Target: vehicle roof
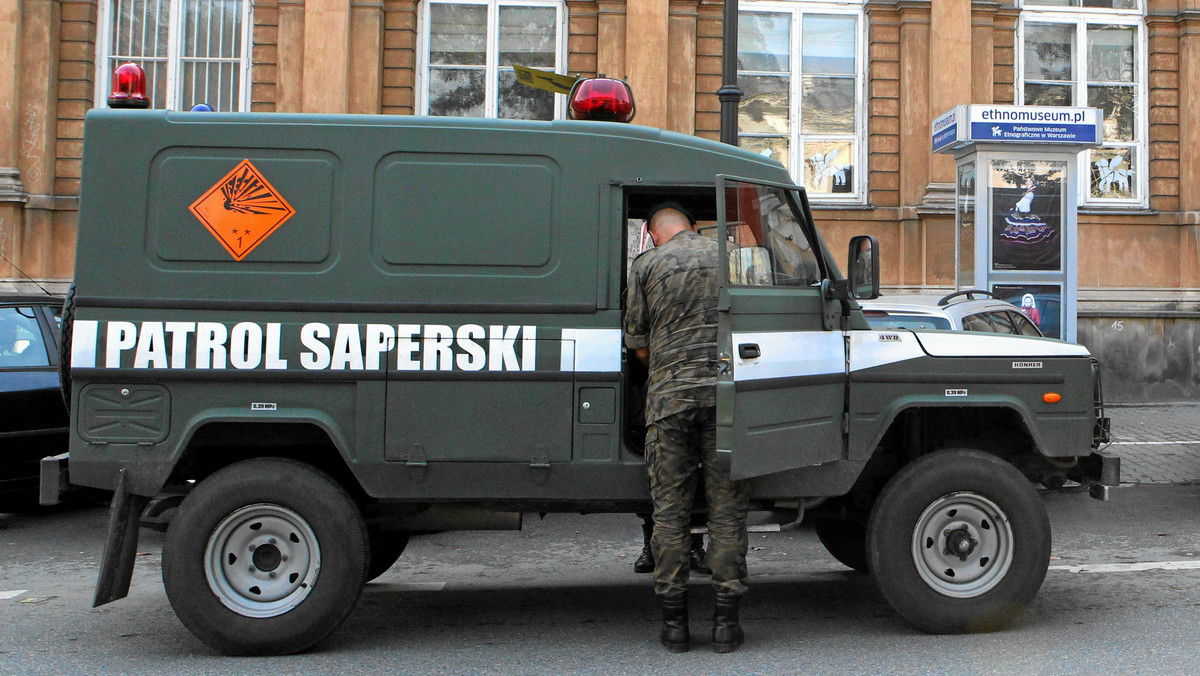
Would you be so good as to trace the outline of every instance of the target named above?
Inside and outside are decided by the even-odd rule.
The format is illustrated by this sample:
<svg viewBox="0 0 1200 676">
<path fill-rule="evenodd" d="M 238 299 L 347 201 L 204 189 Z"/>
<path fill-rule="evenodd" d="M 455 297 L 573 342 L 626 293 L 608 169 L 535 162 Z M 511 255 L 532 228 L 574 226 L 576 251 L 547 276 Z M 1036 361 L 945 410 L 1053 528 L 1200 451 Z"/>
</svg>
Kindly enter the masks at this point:
<svg viewBox="0 0 1200 676">
<path fill-rule="evenodd" d="M 75 282 L 81 305 L 134 301 L 177 308 L 181 299 L 247 308 L 249 302 L 308 309 L 321 305 L 418 303 L 431 308 L 502 306 L 515 311 L 553 307 L 562 312 L 591 312 L 620 306 L 619 291 L 596 266 L 616 266 L 606 249 L 623 234 L 624 221 L 669 195 L 683 202 L 697 218 L 716 218 L 716 185 L 719 174 L 791 186 L 791 176 L 779 162 L 733 146 L 683 134 L 613 122 L 456 119 L 386 115 L 328 115 L 268 113 L 198 113 L 98 110 L 87 113 L 81 181 Z M 240 260 L 193 210 L 199 198 L 210 194 L 241 161 L 251 162 L 293 211 L 288 220 Z M 500 259 L 487 243 L 503 238 L 506 259 Z M 434 223 L 443 237 L 428 236 Z"/>
<path fill-rule="evenodd" d="M 992 298 L 983 298 L 969 299 L 965 297 L 954 299 L 946 305 L 938 305 L 943 296 L 912 294 L 899 295 L 883 296 L 874 300 L 863 300 L 859 302 L 864 309 L 881 310 L 892 312 L 906 312 L 919 315 L 938 316 L 952 315 L 961 316 L 989 310 L 1020 310 L 1015 305 L 1003 300 Z"/>
<path fill-rule="evenodd" d="M 39 294 L 23 292 L 16 292 L 0 291 L 0 304 L 17 304 L 21 303 L 36 304 L 61 304 L 64 296 L 55 294 Z"/>
<path fill-rule="evenodd" d="M 590 136 L 598 136 L 610 141 L 632 140 L 674 144 L 722 154 L 776 169 L 783 169 L 780 161 L 746 149 L 697 136 L 635 124 L 612 122 L 556 119 L 551 121 L 437 116 L 295 113 L 205 112 L 95 108 L 88 111 L 86 116 L 89 122 L 107 119 L 143 121 L 156 118 L 171 125 L 180 127 L 198 125 L 208 128 L 215 124 L 241 125 L 246 124 L 287 125 L 401 127 L 406 128 L 536 132 Z"/>
</svg>

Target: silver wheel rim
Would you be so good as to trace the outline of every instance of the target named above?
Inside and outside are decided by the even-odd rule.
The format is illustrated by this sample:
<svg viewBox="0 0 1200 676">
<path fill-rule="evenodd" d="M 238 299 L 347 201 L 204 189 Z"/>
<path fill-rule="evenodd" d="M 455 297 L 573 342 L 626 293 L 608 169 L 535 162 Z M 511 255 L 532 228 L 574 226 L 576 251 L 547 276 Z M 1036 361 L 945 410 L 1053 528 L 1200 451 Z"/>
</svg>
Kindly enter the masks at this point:
<svg viewBox="0 0 1200 676">
<path fill-rule="evenodd" d="M 954 598 L 973 598 L 985 594 L 1003 581 L 1011 567 L 1013 558 L 1013 533 L 1006 514 L 991 500 L 972 492 L 957 492 L 942 496 L 929 505 L 918 520 L 913 530 L 912 555 L 918 574 L 929 587 L 943 595 Z"/>
<path fill-rule="evenodd" d="M 242 616 L 254 618 L 268 618 L 284 614 L 299 604 L 311 593 L 321 565 L 320 548 L 316 537 L 306 520 L 290 509 L 275 504 L 255 504 L 240 508 L 223 519 L 210 534 L 204 557 L 205 573 L 210 588 L 223 605 Z"/>
</svg>

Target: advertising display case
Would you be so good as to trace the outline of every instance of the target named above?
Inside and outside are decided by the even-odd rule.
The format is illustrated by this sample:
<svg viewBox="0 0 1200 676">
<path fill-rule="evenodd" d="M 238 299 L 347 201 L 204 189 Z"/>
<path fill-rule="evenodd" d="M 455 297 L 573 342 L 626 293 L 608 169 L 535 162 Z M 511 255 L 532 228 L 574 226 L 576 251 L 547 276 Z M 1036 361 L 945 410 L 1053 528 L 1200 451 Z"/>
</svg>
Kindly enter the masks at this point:
<svg viewBox="0 0 1200 676">
<path fill-rule="evenodd" d="M 956 289 L 984 289 L 1021 307 L 1046 336 L 1076 341 L 1077 261 L 1077 214 L 1080 152 L 1101 144 L 1103 112 L 1097 108 L 985 105 L 961 105 L 937 117 L 931 126 L 932 152 L 954 155 L 956 161 L 955 220 Z"/>
</svg>

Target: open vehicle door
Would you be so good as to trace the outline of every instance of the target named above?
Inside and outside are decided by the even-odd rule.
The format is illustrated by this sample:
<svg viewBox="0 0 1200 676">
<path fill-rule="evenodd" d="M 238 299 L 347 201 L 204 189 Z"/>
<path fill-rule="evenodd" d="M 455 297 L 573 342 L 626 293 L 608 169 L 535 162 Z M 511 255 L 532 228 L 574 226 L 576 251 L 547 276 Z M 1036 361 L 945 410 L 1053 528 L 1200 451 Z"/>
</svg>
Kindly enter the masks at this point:
<svg viewBox="0 0 1200 676">
<path fill-rule="evenodd" d="M 719 176 L 717 187 L 718 226 L 722 272 L 720 296 L 717 448 L 730 454 L 731 475 L 738 480 L 845 458 L 842 426 L 846 389 L 846 348 L 844 336 L 838 328 L 839 303 L 824 298 L 822 282 L 835 276 L 810 218 L 805 195 L 798 187 Z"/>
</svg>

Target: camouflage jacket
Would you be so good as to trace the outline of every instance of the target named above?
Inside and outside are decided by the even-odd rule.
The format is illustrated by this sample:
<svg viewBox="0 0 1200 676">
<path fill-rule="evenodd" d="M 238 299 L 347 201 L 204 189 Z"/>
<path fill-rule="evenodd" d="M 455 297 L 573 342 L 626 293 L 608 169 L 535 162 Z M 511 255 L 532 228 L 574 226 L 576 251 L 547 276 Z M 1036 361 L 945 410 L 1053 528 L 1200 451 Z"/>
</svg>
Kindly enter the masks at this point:
<svg viewBox="0 0 1200 676">
<path fill-rule="evenodd" d="M 717 356 L 718 245 L 716 241 L 690 231 L 682 231 L 666 243 L 639 256 L 632 265 L 627 293 L 624 323 L 625 343 L 631 349 L 649 348 L 650 364 L 645 422 L 649 423 L 684 410 L 716 405 L 715 392 Z"/>
</svg>

